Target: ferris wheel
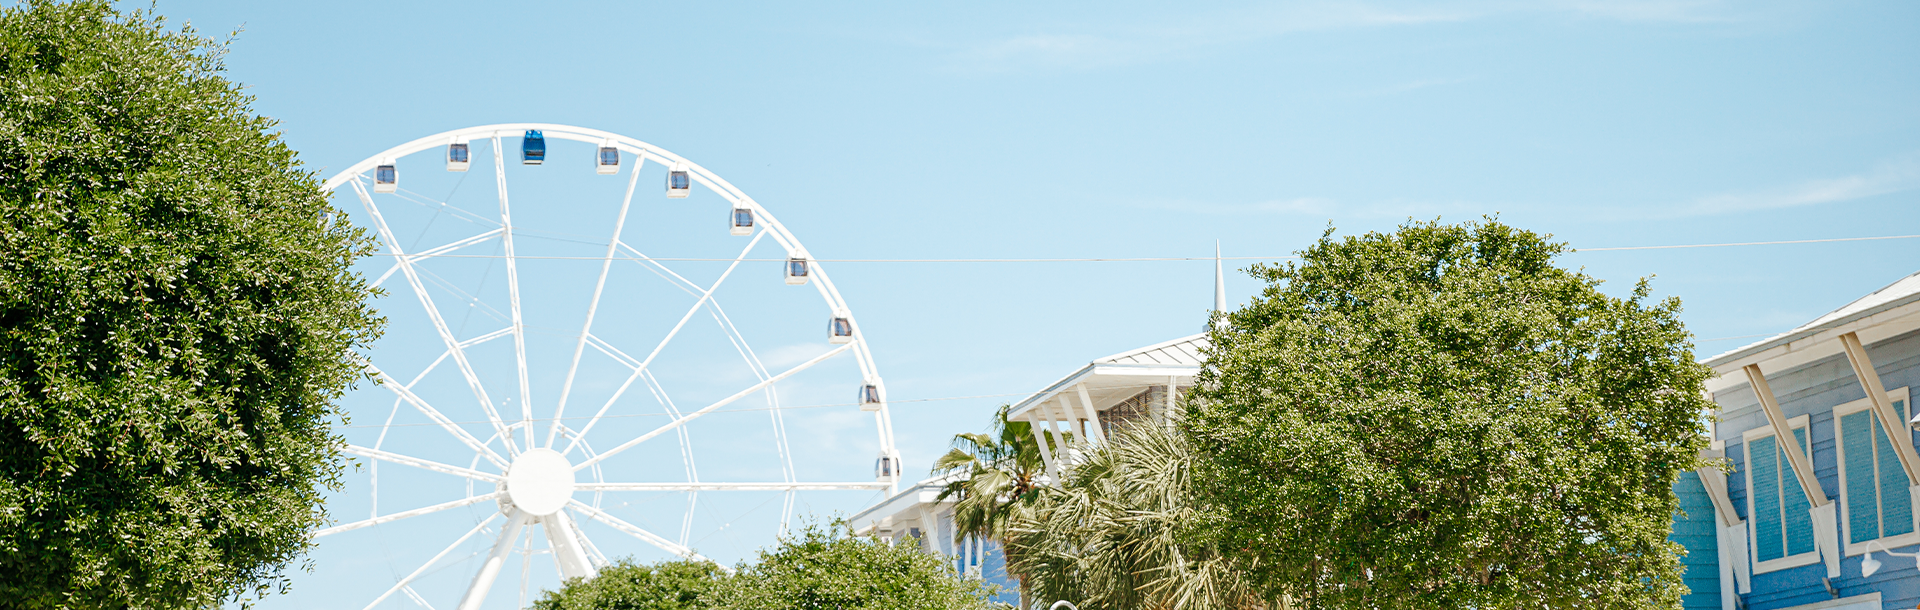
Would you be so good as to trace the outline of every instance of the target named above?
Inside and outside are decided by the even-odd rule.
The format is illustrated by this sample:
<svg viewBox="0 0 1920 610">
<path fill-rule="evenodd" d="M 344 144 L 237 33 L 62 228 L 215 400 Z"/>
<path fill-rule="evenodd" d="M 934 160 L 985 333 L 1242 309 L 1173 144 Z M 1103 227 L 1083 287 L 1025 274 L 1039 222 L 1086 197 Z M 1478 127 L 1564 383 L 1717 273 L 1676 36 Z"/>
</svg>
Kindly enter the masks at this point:
<svg viewBox="0 0 1920 610">
<path fill-rule="evenodd" d="M 371 570 L 346 580 L 380 579 L 384 592 L 366 595 L 367 607 L 479 608 L 506 605 L 516 569 L 520 608 L 528 604 L 529 587 L 594 575 L 614 556 L 635 554 L 704 559 L 700 547 L 757 527 L 749 541 L 770 542 L 809 497 L 838 494 L 860 501 L 897 490 L 901 474 L 882 380 L 857 320 L 821 265 L 764 206 L 711 171 L 657 146 L 613 133 L 565 125 L 518 123 L 471 127 L 428 136 L 383 151 L 332 176 L 322 187 L 376 236 L 378 252 L 360 263 L 384 294 L 375 302 L 389 321 L 387 333 L 362 360 L 374 380 L 348 394 L 345 453 L 358 459 L 330 510 L 341 523 L 314 532 L 322 551 L 339 544 L 362 550 L 319 566 Z M 642 172 L 665 180 L 664 197 L 640 195 Z M 492 185 L 468 180 L 491 164 Z"/>
</svg>

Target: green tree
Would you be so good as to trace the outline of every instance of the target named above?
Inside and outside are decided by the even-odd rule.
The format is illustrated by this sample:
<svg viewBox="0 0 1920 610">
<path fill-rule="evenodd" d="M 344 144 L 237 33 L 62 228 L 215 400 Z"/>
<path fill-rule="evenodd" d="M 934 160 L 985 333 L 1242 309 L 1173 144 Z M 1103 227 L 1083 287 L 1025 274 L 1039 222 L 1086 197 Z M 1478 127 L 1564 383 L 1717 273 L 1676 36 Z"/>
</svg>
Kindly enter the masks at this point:
<svg viewBox="0 0 1920 610">
<path fill-rule="evenodd" d="M 1026 582 L 1035 599 L 1043 603 L 1066 599 L 1083 609 L 1230 610 L 1286 607 L 1264 598 L 1248 579 L 1245 557 L 1222 550 L 1205 508 L 1194 495 L 1192 446 L 1185 436 L 1169 427 L 1150 423 L 1116 428 L 1106 443 L 1088 452 L 1059 486 L 1042 489 L 1032 507 L 1012 519 L 1006 544 L 1010 568 L 1028 576 Z"/>
<path fill-rule="evenodd" d="M 720 565 L 707 561 L 667 561 L 652 565 L 636 564 L 629 559 L 619 561 L 600 570 L 593 579 L 571 578 L 558 590 L 547 592 L 531 606 L 533 610 L 704 610 L 710 607 L 709 593 L 727 577 Z"/>
<path fill-rule="evenodd" d="M 377 337 L 380 323 L 365 302 L 370 288 L 348 267 L 370 244 L 361 231 L 335 220 L 328 198 L 239 87 L 222 77 L 222 45 L 143 13 L 120 14 L 106 2 L 29 0 L 0 12 L 0 599 L 21 608 L 196 608 L 285 586 L 284 571 L 311 544 L 308 531 L 325 520 L 321 494 L 337 486 L 342 464 L 330 426 L 341 415 L 333 402 L 363 374 L 351 354 Z"/>
<path fill-rule="evenodd" d="M 950 451 L 936 460 L 933 469 L 935 475 L 954 475 L 936 498 L 936 503 L 953 499 L 954 543 L 961 543 L 970 535 L 1005 544 L 1010 523 L 1028 510 L 1038 497 L 1044 465 L 1039 442 L 1032 433 L 1032 422 L 1008 421 L 1010 406 L 1002 405 L 996 413 L 989 433 L 964 433 L 955 435 Z M 1022 583 L 1024 599 L 1025 577 L 1010 566 L 1009 573 Z"/>
<path fill-rule="evenodd" d="M 781 539 L 776 548 L 760 551 L 757 563 L 744 567 L 715 590 L 712 607 L 718 610 L 981 610 L 988 607 L 988 591 L 981 581 L 961 578 L 942 558 L 922 551 L 914 545 L 850 536 L 838 525 L 832 529 L 811 524 Z"/>
<path fill-rule="evenodd" d="M 1553 264 L 1565 245 L 1489 220 L 1459 225 L 1408 223 L 1395 232 L 1334 239 L 1330 231 L 1294 264 L 1253 266 L 1249 272 L 1269 284 L 1261 295 L 1213 329 L 1208 363 L 1189 396 L 1187 426 L 1204 470 L 1194 477 L 1206 500 L 1225 520 L 1219 531 L 1226 548 L 1245 549 L 1259 583 L 1321 608 L 1676 607 L 1683 590 L 1677 547 L 1666 540 L 1677 504 L 1671 487 L 1679 472 L 1694 468 L 1705 442 L 1697 420 L 1710 405 L 1701 395 L 1710 370 L 1694 361 L 1677 298 L 1651 302 L 1644 278 L 1624 300 L 1601 293 L 1598 280 Z"/>
</svg>

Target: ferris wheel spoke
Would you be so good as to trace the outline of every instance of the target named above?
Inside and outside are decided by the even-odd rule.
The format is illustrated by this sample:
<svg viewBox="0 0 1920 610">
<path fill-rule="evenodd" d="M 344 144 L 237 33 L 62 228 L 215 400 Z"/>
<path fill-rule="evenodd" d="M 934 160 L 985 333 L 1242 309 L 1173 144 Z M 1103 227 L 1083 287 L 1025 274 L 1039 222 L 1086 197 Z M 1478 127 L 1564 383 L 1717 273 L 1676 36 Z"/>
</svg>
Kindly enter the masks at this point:
<svg viewBox="0 0 1920 610">
<path fill-rule="evenodd" d="M 381 460 L 467 478 L 495 482 L 503 481 L 503 476 L 412 457 L 377 449 L 349 445 L 342 446 L 342 452 L 367 458 Z"/>
<path fill-rule="evenodd" d="M 374 221 L 376 231 L 388 248 L 395 256 L 397 264 L 413 290 L 442 340 L 452 352 L 457 365 L 482 408 L 489 416 L 496 429 L 504 429 L 503 425 L 493 412 L 492 403 L 460 344 L 455 338 L 421 281 L 419 274 L 401 246 L 365 188 L 357 179 L 349 182 Z M 513 445 L 510 439 L 505 443 L 513 453 Z"/>
<path fill-rule="evenodd" d="M 707 287 L 670 331 L 666 334 L 644 360 L 640 361 L 629 376 L 603 405 L 582 429 L 580 435 L 584 436 L 624 394 L 631 385 L 673 340 L 691 318 L 709 302 L 713 294 L 733 273 L 765 232 L 759 232 L 749 243 L 711 286 Z M 578 438 L 560 453 L 569 454 L 577 442 Z"/>
<path fill-rule="evenodd" d="M 766 391 L 770 407 L 769 412 L 774 431 L 775 447 L 781 463 L 784 480 L 791 482 L 797 480 L 784 425 L 784 418 L 776 389 L 769 387 Z M 725 330 L 728 337 L 756 375 L 764 378 L 768 374 L 763 363 L 717 301 L 710 301 L 709 310 L 719 325 Z"/>
<path fill-rule="evenodd" d="M 315 538 L 429 514 L 496 499 L 505 495 L 505 490 L 482 495 L 470 497 L 412 510 L 383 516 L 315 531 L 312 535 Z"/>
<path fill-rule="evenodd" d="M 603 354 L 613 359 L 630 370 L 638 370 L 641 362 L 595 335 L 588 333 L 588 343 Z"/>
<path fill-rule="evenodd" d="M 698 482 L 697 467 L 691 448 L 691 440 L 686 426 L 675 429 L 678 440 L 688 482 Z M 656 400 L 663 404 L 671 417 L 680 418 L 682 414 L 658 380 L 651 372 L 647 372 L 643 376 Z"/>
<path fill-rule="evenodd" d="M 644 157 L 639 157 L 629 171 L 630 177 L 612 232 L 581 331 L 566 375 L 545 446 L 551 448 L 559 432 L 562 419 L 578 369 L 583 351 L 586 346 L 612 264 L 630 207 L 630 203 L 636 188 L 639 171 L 644 164 Z"/>
<path fill-rule="evenodd" d="M 597 570 L 570 519 L 564 510 L 540 518 L 550 547 L 563 580 L 573 578 L 591 578 L 597 575 Z"/>
<path fill-rule="evenodd" d="M 616 245 L 624 249 L 631 255 L 631 260 L 667 280 L 676 287 L 691 295 L 698 295 L 702 290 L 700 286 L 661 263 L 622 241 Z"/>
<path fill-rule="evenodd" d="M 508 518 L 507 522 L 491 551 L 470 585 L 458 606 L 459 610 L 476 610 L 484 601 L 505 562 L 507 555 L 512 551 L 529 519 L 525 512 L 516 508 Z"/>
<path fill-rule="evenodd" d="M 569 507 L 595 520 L 628 534 L 679 557 L 695 560 L 712 561 L 688 548 L 619 519 L 598 509 L 577 500 L 569 500 Z M 723 570 L 732 571 L 723 566 Z"/>
<path fill-rule="evenodd" d="M 482 242 L 504 232 L 504 230 L 496 228 L 465 238 L 407 256 L 411 263 L 429 259 L 436 256 L 443 255 L 462 248 Z"/>
<path fill-rule="evenodd" d="M 463 348 L 475 346 L 512 333 L 512 327 L 508 326 L 467 340 L 460 343 Z"/>
<path fill-rule="evenodd" d="M 492 139 L 502 228 L 501 237 L 504 253 L 512 321 L 518 386 L 526 446 L 530 449 L 534 447 L 528 368 L 521 303 L 508 190 L 504 170 L 504 159 L 499 135 L 496 133 Z M 508 446 L 513 447 L 509 440 Z"/>
<path fill-rule="evenodd" d="M 388 388 L 431 419 L 443 429 L 474 450 L 480 455 L 504 470 L 509 466 L 498 454 L 462 429 L 441 413 L 407 388 L 402 386 L 371 362 L 362 360 L 366 370 L 375 377 L 379 384 Z"/>
<path fill-rule="evenodd" d="M 799 373 L 830 358 L 846 351 L 855 344 L 848 343 L 829 351 L 728 397 L 715 402 L 699 410 L 681 417 L 648 433 L 606 451 L 573 467 L 576 472 L 640 444 L 658 435 L 677 428 L 696 418 L 769 386 L 792 375 Z"/>
<path fill-rule="evenodd" d="M 575 486 L 578 491 L 684 492 L 701 491 L 814 491 L 841 490 L 868 490 L 887 489 L 890 484 L 883 482 L 765 482 L 731 483 L 700 482 L 680 483 L 676 482 L 656 483 L 582 483 Z"/>
<path fill-rule="evenodd" d="M 369 610 L 377 606 L 395 593 L 407 588 L 410 583 L 424 574 L 432 567 L 437 564 L 449 553 L 458 548 L 468 540 L 485 529 L 499 514 L 491 512 L 486 518 L 482 520 L 473 528 L 419 567 L 365 607 Z"/>
</svg>

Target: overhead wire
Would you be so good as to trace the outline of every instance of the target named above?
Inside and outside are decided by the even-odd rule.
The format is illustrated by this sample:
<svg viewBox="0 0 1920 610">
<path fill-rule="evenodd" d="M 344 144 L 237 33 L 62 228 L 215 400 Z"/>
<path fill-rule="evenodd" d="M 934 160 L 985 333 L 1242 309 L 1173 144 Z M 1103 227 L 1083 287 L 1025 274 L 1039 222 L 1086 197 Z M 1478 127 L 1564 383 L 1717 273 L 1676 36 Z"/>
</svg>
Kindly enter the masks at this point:
<svg viewBox="0 0 1920 610">
<path fill-rule="evenodd" d="M 1079 257 L 1051 258 L 1043 257 L 1007 258 L 811 258 L 815 262 L 850 263 L 1073 263 L 1096 262 L 1168 262 L 1193 261 L 1294 260 L 1300 256 L 1284 255 L 1280 256 L 1174 257 Z M 1605 247 L 1595 248 L 1572 248 L 1572 253 L 1759 246 L 1892 240 L 1920 238 L 1918 235 L 1902 235 L 1746 242 Z M 650 257 L 557 256 L 545 255 L 515 255 L 515 259 L 561 260 L 625 260 L 667 262 L 787 262 L 784 258 Z M 435 254 L 430 258 L 504 258 L 504 255 L 458 254 Z M 605 244 L 529 233 L 528 237 L 601 245 Z M 396 256 L 391 253 L 381 252 L 374 256 Z M 523 230 L 515 228 L 516 234 Z"/>
<path fill-rule="evenodd" d="M 860 406 L 857 402 L 792 406 L 766 407 L 749 407 L 730 409 L 718 409 L 710 413 L 733 413 L 781 410 L 809 409 Z M 886 401 L 888 405 L 1017 396 L 1031 395 L 1031 391 L 1010 393 L 948 397 L 895 400 Z M 443 424 L 432 422 L 374 425 L 346 425 L 341 427 L 351 429 L 371 429 L 401 427 L 435 427 Z M 668 417 L 674 414 L 662 412 L 655 413 L 640 413 L 601 415 L 600 419 L 650 417 Z M 532 422 L 544 422 L 594 419 L 593 415 L 557 418 L 534 418 Z M 457 425 L 479 425 L 492 423 L 490 420 L 448 422 Z"/>
</svg>

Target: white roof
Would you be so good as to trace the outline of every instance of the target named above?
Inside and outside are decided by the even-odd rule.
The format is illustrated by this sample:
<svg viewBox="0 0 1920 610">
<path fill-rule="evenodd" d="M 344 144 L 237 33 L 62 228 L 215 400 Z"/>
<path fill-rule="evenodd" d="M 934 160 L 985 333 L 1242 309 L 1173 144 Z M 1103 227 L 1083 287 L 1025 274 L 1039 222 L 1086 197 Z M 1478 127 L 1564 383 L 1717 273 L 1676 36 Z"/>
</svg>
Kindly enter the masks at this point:
<svg viewBox="0 0 1920 610">
<path fill-rule="evenodd" d="M 936 499 L 947 483 L 959 479 L 962 473 L 952 472 L 923 480 L 859 512 L 848 519 L 850 525 L 857 533 L 868 534 L 876 526 L 894 516 L 913 511 L 916 515 L 920 509 L 937 505 Z M 943 502 L 950 504 L 953 500 Z"/>
<path fill-rule="evenodd" d="M 1716 368 L 1744 361 L 1769 349 L 1815 336 L 1824 330 L 1831 330 L 1858 320 L 1920 300 L 1920 271 L 1898 280 L 1832 311 L 1781 334 L 1740 346 L 1700 362 Z"/>
<path fill-rule="evenodd" d="M 1837 345 L 1828 345 L 1834 338 L 1847 332 L 1860 332 L 1863 341 L 1869 343 L 1878 338 L 1885 338 L 1905 331 L 1915 320 L 1889 326 L 1889 322 L 1908 319 L 1920 306 L 1908 307 L 1920 302 L 1920 272 L 1916 272 L 1797 327 L 1787 331 L 1706 359 L 1701 361 L 1724 374 L 1747 364 L 1769 360 L 1790 354 L 1795 354 L 1786 362 L 1798 364 L 1838 350 Z"/>
<path fill-rule="evenodd" d="M 1210 345 L 1205 332 L 1093 360 L 1092 365 L 1113 364 L 1171 365 L 1193 367 L 1201 366 L 1205 360 L 1202 350 Z"/>
<path fill-rule="evenodd" d="M 1200 333 L 1096 359 L 1013 406 L 1008 418 L 1015 420 L 1032 420 L 1031 410 L 1060 394 L 1084 383 L 1096 410 L 1104 409 L 1137 394 L 1150 385 L 1165 385 L 1171 377 L 1178 383 L 1189 383 L 1205 363 L 1204 350 L 1210 346 L 1206 333 Z"/>
</svg>

